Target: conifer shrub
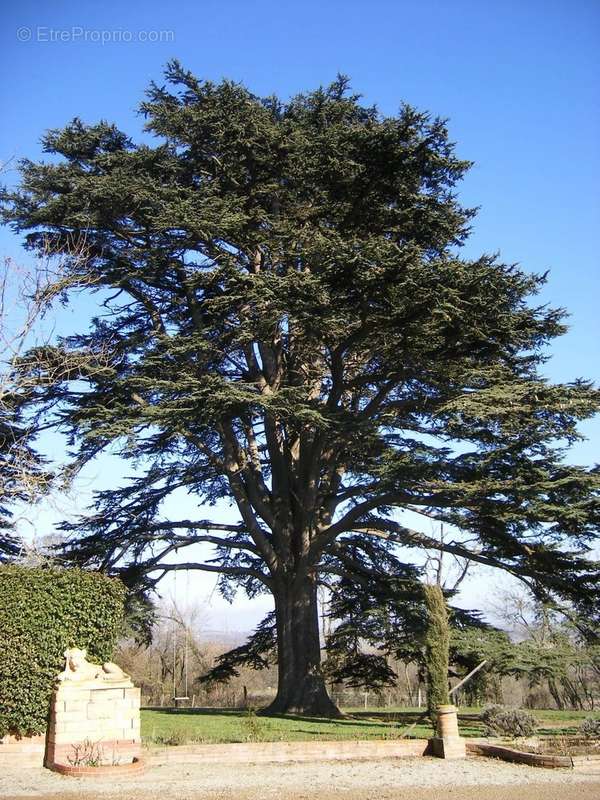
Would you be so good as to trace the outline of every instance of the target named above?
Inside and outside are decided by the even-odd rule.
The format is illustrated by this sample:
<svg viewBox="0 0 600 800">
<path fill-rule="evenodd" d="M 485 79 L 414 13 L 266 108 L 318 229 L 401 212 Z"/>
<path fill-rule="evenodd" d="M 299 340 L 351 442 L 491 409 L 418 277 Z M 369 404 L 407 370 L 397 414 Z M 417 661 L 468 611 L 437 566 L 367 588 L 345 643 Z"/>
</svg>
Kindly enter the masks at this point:
<svg viewBox="0 0 600 800">
<path fill-rule="evenodd" d="M 434 723 L 436 718 L 436 707 L 450 703 L 448 683 L 450 632 L 447 607 L 441 586 L 425 584 L 424 589 L 428 620 L 425 642 L 425 654 L 428 680 L 427 703 L 430 718 Z"/>
<path fill-rule="evenodd" d="M 55 676 L 64 668 L 64 650 L 74 646 L 87 649 L 89 660 L 101 663 L 110 659 L 123 623 L 125 588 L 121 582 L 96 572 L 74 569 L 5 565 L 0 568 L 0 735 L 10 733 L 23 736 L 43 733 L 46 729 L 49 704 Z"/>
</svg>

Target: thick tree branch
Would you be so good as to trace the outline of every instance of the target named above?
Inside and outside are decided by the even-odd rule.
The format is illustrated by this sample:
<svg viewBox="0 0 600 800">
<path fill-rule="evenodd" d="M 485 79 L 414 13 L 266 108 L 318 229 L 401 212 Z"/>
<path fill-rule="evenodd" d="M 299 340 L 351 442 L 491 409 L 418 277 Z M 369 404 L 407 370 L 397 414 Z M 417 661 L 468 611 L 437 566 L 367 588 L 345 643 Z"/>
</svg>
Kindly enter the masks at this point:
<svg viewBox="0 0 600 800">
<path fill-rule="evenodd" d="M 163 574 L 171 571 L 184 570 L 195 570 L 227 575 L 234 577 L 250 577 L 254 578 L 262 583 L 267 587 L 272 588 L 273 584 L 272 580 L 266 575 L 258 570 L 244 567 L 232 567 L 194 562 L 168 563 L 160 562 L 154 562 L 145 572 L 150 573 L 160 570 Z"/>
</svg>

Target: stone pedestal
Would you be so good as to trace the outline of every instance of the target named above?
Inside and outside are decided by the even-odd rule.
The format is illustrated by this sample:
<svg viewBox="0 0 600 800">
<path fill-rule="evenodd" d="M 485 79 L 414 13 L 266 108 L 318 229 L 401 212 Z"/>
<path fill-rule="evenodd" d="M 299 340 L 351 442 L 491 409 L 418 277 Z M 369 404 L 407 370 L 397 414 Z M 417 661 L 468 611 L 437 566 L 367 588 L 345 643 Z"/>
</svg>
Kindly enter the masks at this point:
<svg viewBox="0 0 600 800">
<path fill-rule="evenodd" d="M 141 741 L 140 734 L 140 691 L 128 678 L 116 681 L 102 681 L 90 680 L 59 683 L 53 694 L 46 745 L 45 766 L 51 769 L 70 767 L 120 766 L 131 763 L 140 756 Z"/>
<path fill-rule="evenodd" d="M 452 705 L 446 705 L 437 707 L 437 736 L 430 740 L 431 752 L 438 757 L 448 759 L 466 758 L 466 748 L 464 739 L 459 735 L 457 715 L 456 707 Z"/>
</svg>

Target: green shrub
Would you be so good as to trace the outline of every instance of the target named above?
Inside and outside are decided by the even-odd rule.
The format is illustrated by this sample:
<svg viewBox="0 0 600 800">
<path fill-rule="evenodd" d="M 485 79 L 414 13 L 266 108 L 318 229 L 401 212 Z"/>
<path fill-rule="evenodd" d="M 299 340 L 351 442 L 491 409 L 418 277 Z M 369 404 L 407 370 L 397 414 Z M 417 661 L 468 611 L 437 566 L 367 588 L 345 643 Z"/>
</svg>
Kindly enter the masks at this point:
<svg viewBox="0 0 600 800">
<path fill-rule="evenodd" d="M 242 741 L 253 742 L 264 741 L 265 727 L 265 723 L 262 719 L 258 718 L 254 709 L 249 707 L 246 712 L 245 717 L 242 722 L 242 728 L 243 732 L 242 737 Z"/>
<path fill-rule="evenodd" d="M 449 704 L 449 695 L 448 678 L 450 631 L 447 607 L 443 592 L 439 585 L 424 584 L 423 588 L 427 612 L 427 627 L 425 639 L 425 655 L 428 685 L 427 692 L 427 702 L 430 719 L 434 722 L 436 718 L 436 710 L 438 706 Z"/>
<path fill-rule="evenodd" d="M 537 731 L 537 722 L 535 718 L 527 712 L 522 710 L 505 708 L 499 705 L 490 705 L 482 710 L 480 717 L 485 726 L 484 733 L 487 736 L 508 736 L 514 738 L 532 736 Z"/>
<path fill-rule="evenodd" d="M 600 738 L 600 717 L 588 717 L 579 725 L 579 732 L 584 736 L 588 738 Z"/>
<path fill-rule="evenodd" d="M 64 667 L 64 650 L 74 646 L 87 649 L 90 660 L 101 663 L 110 659 L 123 623 L 125 588 L 121 582 L 98 573 L 78 569 L 34 568 L 12 565 L 0 566 L 0 736 L 9 733 L 24 735 L 43 733 L 46 727 L 49 703 L 55 677 Z"/>
</svg>

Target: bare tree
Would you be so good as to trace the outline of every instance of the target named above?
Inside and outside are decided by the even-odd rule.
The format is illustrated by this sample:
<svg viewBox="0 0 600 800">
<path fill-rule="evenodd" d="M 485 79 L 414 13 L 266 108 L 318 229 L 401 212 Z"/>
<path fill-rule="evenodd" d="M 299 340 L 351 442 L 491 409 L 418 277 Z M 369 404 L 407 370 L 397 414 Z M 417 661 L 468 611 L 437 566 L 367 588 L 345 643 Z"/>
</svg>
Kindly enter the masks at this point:
<svg viewBox="0 0 600 800">
<path fill-rule="evenodd" d="M 449 593 L 455 593 L 474 566 L 473 562 L 466 558 L 451 553 L 446 550 L 447 537 L 443 522 L 439 528 L 439 550 L 434 549 L 427 557 L 424 566 L 428 584 L 438 585 Z"/>
<path fill-rule="evenodd" d="M 69 475 L 53 466 L 30 445 L 30 428 L 34 421 L 21 414 L 22 399 L 30 393 L 43 391 L 44 384 L 49 386 L 66 376 L 86 373 L 106 367 L 107 358 L 104 352 L 82 353 L 59 359 L 50 365 L 46 357 L 48 344 L 55 334 L 52 310 L 63 297 L 67 288 L 82 281 L 88 287 L 94 284 L 93 274 L 88 268 L 88 257 L 85 237 L 73 238 L 68 254 L 55 255 L 49 243 L 43 254 L 37 256 L 31 266 L 25 267 L 7 256 L 0 265 L 0 560 L 13 557 L 22 551 L 24 545 L 14 533 L 14 508 L 18 505 L 29 506 L 56 489 L 63 489 L 68 485 Z M 42 370 L 44 374 L 41 385 L 39 380 Z"/>
</svg>

